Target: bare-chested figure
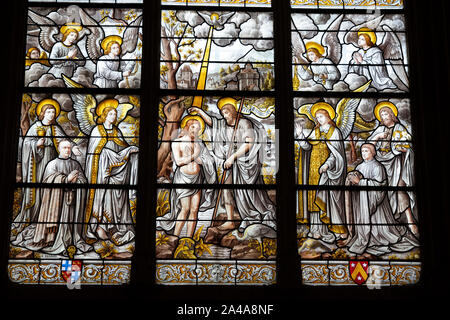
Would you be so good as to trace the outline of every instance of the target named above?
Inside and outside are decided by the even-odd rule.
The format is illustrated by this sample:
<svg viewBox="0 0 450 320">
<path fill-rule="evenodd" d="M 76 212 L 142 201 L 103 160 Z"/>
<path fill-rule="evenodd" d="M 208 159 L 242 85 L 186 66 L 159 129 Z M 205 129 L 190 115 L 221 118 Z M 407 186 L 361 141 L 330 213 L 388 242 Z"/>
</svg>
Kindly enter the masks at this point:
<svg viewBox="0 0 450 320">
<path fill-rule="evenodd" d="M 157 228 L 167 231 L 173 230 L 173 235 L 179 237 L 186 223 L 187 228 L 186 237 L 191 239 L 195 232 L 199 210 L 203 211 L 213 207 L 215 203 L 215 194 L 214 190 L 194 188 L 189 188 L 188 184 L 197 185 L 208 183 L 213 184 L 217 182 L 217 176 L 213 157 L 199 137 L 204 129 L 204 124 L 203 119 L 198 116 L 186 116 L 182 121 L 180 134 L 173 140 L 171 145 L 172 151 L 172 157 L 176 166 L 173 177 L 173 184 L 187 185 L 186 188 L 171 189 L 170 197 L 171 211 L 163 217 L 159 217 L 157 221 Z"/>
</svg>

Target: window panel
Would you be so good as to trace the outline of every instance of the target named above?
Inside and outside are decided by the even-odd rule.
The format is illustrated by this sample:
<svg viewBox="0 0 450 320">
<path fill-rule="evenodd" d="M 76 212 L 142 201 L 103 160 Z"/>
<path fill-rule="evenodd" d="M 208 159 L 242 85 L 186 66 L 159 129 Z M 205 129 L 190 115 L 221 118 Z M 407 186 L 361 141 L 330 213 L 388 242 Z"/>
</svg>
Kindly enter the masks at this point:
<svg viewBox="0 0 450 320">
<path fill-rule="evenodd" d="M 274 184 L 276 180 L 277 163 L 276 156 L 277 139 L 275 125 L 275 98 L 263 97 L 198 97 L 184 97 L 182 102 L 173 97 L 162 97 L 160 105 L 159 141 L 159 150 L 166 150 L 166 159 L 173 161 L 173 169 L 166 170 L 159 178 L 158 182 L 182 184 L 188 183 L 199 184 L 214 184 L 221 183 L 222 179 L 234 184 L 251 184 L 255 185 Z M 224 174 L 227 166 L 226 162 L 232 153 L 239 153 L 239 163 L 247 167 L 254 174 L 236 176 L 230 181 L 231 177 L 229 173 Z M 236 129 L 232 123 L 233 119 L 225 120 L 224 115 L 228 116 L 228 111 L 221 111 L 228 104 L 233 105 L 232 114 L 240 112 L 241 116 Z M 179 121 L 171 122 L 174 103 L 181 103 L 185 110 L 182 114 Z M 185 180 L 180 176 L 180 170 L 186 173 L 192 173 L 202 171 L 203 176 L 191 181 Z M 193 161 L 188 161 L 187 157 L 192 157 Z"/>
<path fill-rule="evenodd" d="M 213 185 L 211 189 L 186 189 L 182 188 L 158 190 L 156 214 L 156 238 L 157 282 L 164 284 L 197 284 L 208 282 L 219 284 L 225 283 L 235 284 L 241 276 L 241 282 L 251 282 L 252 277 L 244 274 L 239 275 L 239 268 L 250 269 L 244 272 L 263 272 L 259 269 L 269 268 L 274 273 L 274 260 L 276 256 L 276 204 L 275 190 L 265 189 L 217 189 Z M 204 279 L 202 275 L 205 268 L 219 269 L 221 273 L 228 269 L 232 269 L 232 276 L 225 279 Z M 196 271 L 189 272 L 188 279 L 182 279 L 177 276 L 178 269 L 182 264 L 184 268 L 191 268 Z M 256 279 L 252 284 L 264 284 Z M 207 262 L 208 267 L 202 264 L 200 260 Z M 234 207 L 234 211 L 229 211 L 230 205 Z M 254 265 L 260 267 L 250 267 Z M 162 277 L 161 272 L 166 278 Z"/>
<path fill-rule="evenodd" d="M 272 13 L 242 12 L 162 11 L 162 24 L 160 77 L 161 89 L 234 90 L 272 90 L 274 77 L 273 26 Z"/>
<path fill-rule="evenodd" d="M 245 7 L 271 7 L 271 0 L 161 0 L 161 5 L 174 5 L 197 6 L 215 6 L 224 7 L 228 6 Z"/>
<path fill-rule="evenodd" d="M 74 81 L 76 87 L 103 88 L 139 88 L 141 80 L 142 36 L 142 9 L 82 8 L 75 6 L 68 8 L 30 8 L 28 12 L 28 19 L 25 65 L 25 85 L 31 87 L 67 87 L 67 81 Z"/>
<path fill-rule="evenodd" d="M 312 9 L 403 9 L 403 0 L 393 0 L 395 1 L 387 0 L 334 0 L 330 1 L 326 0 L 291 0 L 291 8 Z"/>
<path fill-rule="evenodd" d="M 377 91 L 384 92 L 405 92 L 409 91 L 408 61 L 404 19 L 402 15 L 330 14 L 312 14 L 295 13 L 292 16 L 293 80 L 294 91 L 353 91 L 354 83 L 370 81 L 369 92 Z"/>
<path fill-rule="evenodd" d="M 136 190 L 118 189 L 86 189 L 79 185 L 72 188 L 32 188 L 16 189 L 15 194 L 13 220 L 11 227 L 10 252 L 8 268 L 11 281 L 21 283 L 38 284 L 68 284 L 65 272 L 69 264 L 79 267 L 74 271 L 79 271 L 80 284 L 124 284 L 129 281 L 134 245 L 136 214 Z M 31 207 L 26 203 L 28 190 L 35 191 L 37 201 Z M 52 175 L 56 177 L 68 176 L 63 170 L 55 171 Z M 88 200 L 91 194 L 95 196 L 92 207 Z M 68 162 L 62 164 L 70 171 Z"/>
</svg>

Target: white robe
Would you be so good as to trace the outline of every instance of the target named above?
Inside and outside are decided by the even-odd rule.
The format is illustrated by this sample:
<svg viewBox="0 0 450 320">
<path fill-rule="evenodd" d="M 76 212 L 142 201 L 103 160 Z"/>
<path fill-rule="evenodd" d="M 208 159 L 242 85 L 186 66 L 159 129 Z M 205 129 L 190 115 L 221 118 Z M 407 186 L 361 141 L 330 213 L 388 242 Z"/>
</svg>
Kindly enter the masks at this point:
<svg viewBox="0 0 450 320">
<path fill-rule="evenodd" d="M 309 212 L 310 234 L 313 237 L 319 237 L 326 242 L 332 242 L 335 238 L 329 231 L 339 234 L 344 234 L 346 231 L 346 224 L 344 206 L 344 193 L 340 190 L 329 190 L 325 189 L 316 190 L 314 203 L 321 210 L 318 212 Z M 313 130 L 306 140 L 299 141 L 299 145 L 303 150 L 308 151 L 312 149 L 311 143 L 316 143 L 319 141 L 326 144 L 329 154 L 325 162 L 319 166 L 328 165 L 328 170 L 320 175 L 318 186 L 344 186 L 347 167 L 345 149 L 341 132 L 337 127 L 333 127 L 329 125 L 325 125 L 317 129 Z M 309 181 L 308 175 L 312 174 L 310 167 L 312 161 L 317 161 L 317 159 L 312 159 L 311 155 L 308 155 L 309 162 L 304 167 L 304 181 Z"/>
<path fill-rule="evenodd" d="M 365 76 L 368 80 L 372 80 L 371 86 L 380 91 L 386 89 L 396 89 L 397 87 L 389 76 L 386 66 L 382 50 L 375 46 L 370 48 L 366 51 L 362 49 L 357 51 L 362 55 L 363 59 L 362 63 L 358 64 L 354 59 L 351 60 L 349 66 L 349 73 L 354 73 Z"/>
<path fill-rule="evenodd" d="M 87 149 L 86 168 L 86 175 L 89 183 L 95 184 L 116 185 L 122 185 L 126 184 L 133 185 L 137 183 L 137 171 L 138 159 L 136 153 L 131 153 L 136 147 L 128 145 L 119 129 L 115 127 L 111 130 L 106 130 L 102 125 L 98 125 L 92 130 Z M 99 225 L 117 239 L 116 244 L 121 245 L 129 242 L 133 240 L 135 235 L 134 224 L 130 208 L 130 199 L 135 199 L 135 191 L 116 188 L 118 189 L 90 189 L 89 192 L 86 206 L 87 238 L 97 240 L 96 231 Z"/>
<path fill-rule="evenodd" d="M 398 139 L 394 136 L 401 136 L 406 137 L 410 135 L 407 130 L 399 121 L 393 128 L 389 128 L 381 124 L 366 141 L 370 143 L 375 136 L 386 131 L 390 131 L 389 136 L 381 141 L 377 141 L 376 146 L 377 153 L 376 158 L 386 168 L 388 180 L 388 185 L 393 187 L 402 186 L 411 187 L 415 185 L 414 166 L 414 154 L 410 142 L 403 138 Z M 394 191 L 389 191 L 389 195 L 391 207 L 396 218 L 399 219 L 402 212 L 410 207 L 415 219 L 418 220 L 417 209 L 415 203 L 415 195 L 411 192 L 406 192 L 409 199 L 405 199 L 405 196 L 398 196 L 398 192 Z M 398 149 L 404 147 L 408 150 L 404 153 Z"/>
<path fill-rule="evenodd" d="M 351 192 L 352 210 L 354 222 L 354 235 L 348 244 L 349 251 L 357 254 L 361 254 L 365 252 L 378 256 L 393 251 L 406 252 L 412 249 L 418 245 L 414 238 L 407 234 L 409 231 L 404 227 L 397 224 L 394 218 L 389 202 L 386 190 L 361 190 Z M 358 184 L 361 187 L 383 187 L 387 185 L 387 177 L 385 169 L 381 163 L 374 159 L 370 161 L 364 162 L 357 166 L 355 170 L 361 173 L 363 177 Z"/>
<path fill-rule="evenodd" d="M 57 78 L 61 78 L 62 73 L 69 78 L 73 76 L 75 68 L 78 66 L 83 66 L 85 63 L 85 59 L 81 52 L 80 48 L 75 44 L 68 46 L 64 45 L 62 42 L 56 42 L 53 47 L 50 54 L 49 61 L 52 66 L 48 72 L 53 75 Z M 75 58 L 68 59 L 69 52 L 74 49 L 78 49 Z"/>
<path fill-rule="evenodd" d="M 333 86 L 340 78 L 340 73 L 338 69 L 333 62 L 329 59 L 321 57 L 317 62 L 311 62 L 309 66 L 300 66 L 299 71 L 300 77 L 304 80 L 313 80 L 317 83 L 322 85 L 328 90 L 332 90 Z M 328 78 L 323 79 L 318 75 L 326 74 Z"/>
<path fill-rule="evenodd" d="M 123 78 L 123 72 L 129 70 L 131 71 L 134 67 L 134 63 L 125 63 L 124 61 L 120 61 L 118 57 L 114 59 L 107 55 L 103 55 L 97 62 L 97 67 L 96 72 L 94 75 L 94 84 L 101 88 L 117 88 L 119 83 Z"/>
<path fill-rule="evenodd" d="M 261 173 L 262 164 L 261 161 L 266 143 L 266 134 L 262 124 L 255 120 L 246 118 L 241 118 L 236 132 L 235 139 L 231 144 L 234 127 L 227 125 L 225 119 L 218 119 L 212 116 L 212 130 L 208 128 L 213 147 L 213 152 L 217 158 L 225 160 L 227 159 L 229 147 L 238 148 L 245 142 L 246 137 L 252 138 L 256 143 L 252 144 L 248 152 L 234 161 L 231 169 L 227 170 L 224 174 L 230 175 L 232 184 L 242 184 L 244 189 L 236 189 L 232 190 L 234 197 L 234 204 L 242 219 L 239 229 L 242 231 L 249 225 L 257 223 L 263 223 L 276 230 L 275 207 L 265 190 L 249 189 L 245 189 L 245 185 L 251 185 L 264 184 L 263 177 Z"/>
<path fill-rule="evenodd" d="M 71 245 L 75 245 L 79 252 L 84 252 L 88 251 L 92 248 L 85 243 L 82 237 L 82 224 L 84 215 L 85 197 L 85 190 L 80 188 L 69 189 L 63 188 L 46 188 L 40 190 L 41 202 L 36 220 L 22 231 L 12 243 L 13 245 L 26 248 L 35 251 L 39 250 L 48 254 L 62 254 L 67 255 L 66 248 Z M 76 170 L 80 172 L 75 183 L 86 183 L 87 181 L 78 162 L 69 158 L 68 159 L 56 158 L 48 163 L 44 173 L 42 182 L 51 184 L 68 183 L 67 177 L 72 171 Z M 57 227 L 56 233 L 48 233 L 47 228 Z M 45 246 L 44 242 L 52 242 L 51 246 Z"/>
<path fill-rule="evenodd" d="M 38 183 L 42 182 L 42 177 L 47 164 L 58 156 L 57 148 L 60 141 L 65 137 L 65 133 L 60 126 L 56 124 L 52 125 L 44 126 L 42 122 L 38 120 L 29 128 L 23 139 L 20 158 L 22 163 L 22 182 L 27 183 Z M 19 213 L 15 218 L 12 225 L 12 240 L 21 231 L 23 226 L 22 222 L 29 222 L 35 219 L 39 207 L 40 199 L 36 188 L 24 188 L 23 191 L 21 209 Z M 45 138 L 44 145 L 38 148 L 37 143 L 41 138 Z M 45 136 L 38 136 L 38 129 L 45 130 Z"/>
</svg>

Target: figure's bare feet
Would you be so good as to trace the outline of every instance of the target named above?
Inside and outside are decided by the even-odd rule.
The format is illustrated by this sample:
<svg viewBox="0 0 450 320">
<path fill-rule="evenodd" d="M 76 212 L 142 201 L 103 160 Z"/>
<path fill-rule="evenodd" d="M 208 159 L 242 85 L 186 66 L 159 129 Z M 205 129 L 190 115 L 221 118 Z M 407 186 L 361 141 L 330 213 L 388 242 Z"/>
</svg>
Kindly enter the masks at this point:
<svg viewBox="0 0 450 320">
<path fill-rule="evenodd" d="M 15 258 L 31 258 L 33 255 L 33 251 L 29 250 L 24 250 L 22 251 L 15 256 Z"/>
<path fill-rule="evenodd" d="M 228 221 L 223 224 L 217 227 L 217 229 L 221 230 L 222 231 L 235 229 L 235 226 L 233 222 L 229 221 Z"/>
</svg>

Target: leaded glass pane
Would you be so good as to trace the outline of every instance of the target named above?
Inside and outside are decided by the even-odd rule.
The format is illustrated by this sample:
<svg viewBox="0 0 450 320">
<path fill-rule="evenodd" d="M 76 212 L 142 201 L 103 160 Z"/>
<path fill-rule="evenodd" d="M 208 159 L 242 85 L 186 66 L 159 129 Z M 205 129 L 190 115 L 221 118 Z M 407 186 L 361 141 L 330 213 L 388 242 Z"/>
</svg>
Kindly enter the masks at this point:
<svg viewBox="0 0 450 320">
<path fill-rule="evenodd" d="M 25 86 L 34 87 L 66 87 L 66 80 L 77 82 L 77 87 L 102 88 L 139 88 L 141 76 L 142 42 L 142 9 L 82 8 L 75 6 L 61 8 L 33 7 L 28 10 L 28 18 L 25 66 Z"/>
<path fill-rule="evenodd" d="M 228 6 L 245 7 L 271 7 L 271 0 L 161 0 L 161 5 L 174 5 L 197 6 L 215 6 L 224 7 Z"/>
<path fill-rule="evenodd" d="M 294 90 L 301 91 L 353 91 L 364 83 L 371 81 L 367 92 L 409 92 L 409 76 L 404 17 L 399 14 L 395 15 L 389 14 L 384 15 L 354 14 L 312 14 L 294 13 L 292 17 L 293 81 Z"/>
<path fill-rule="evenodd" d="M 232 90 L 268 91 L 273 90 L 274 83 L 273 21 L 271 13 L 241 12 L 173 11 L 162 11 L 162 20 L 160 84 L 161 89 Z"/>
<path fill-rule="evenodd" d="M 370 10 L 379 9 L 403 9 L 403 0 L 330 0 L 291 0 L 291 8 L 312 9 L 366 9 Z"/>
</svg>

